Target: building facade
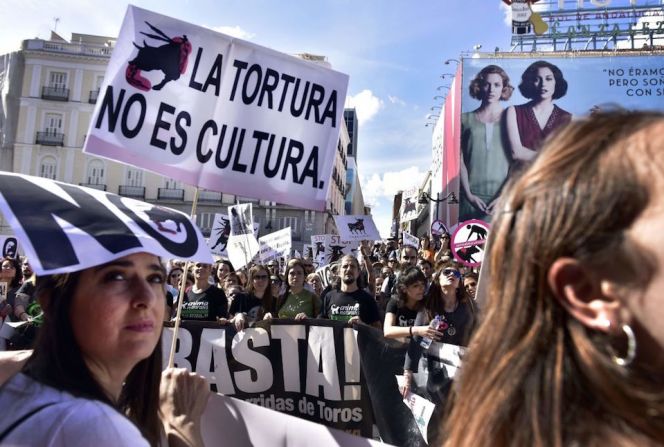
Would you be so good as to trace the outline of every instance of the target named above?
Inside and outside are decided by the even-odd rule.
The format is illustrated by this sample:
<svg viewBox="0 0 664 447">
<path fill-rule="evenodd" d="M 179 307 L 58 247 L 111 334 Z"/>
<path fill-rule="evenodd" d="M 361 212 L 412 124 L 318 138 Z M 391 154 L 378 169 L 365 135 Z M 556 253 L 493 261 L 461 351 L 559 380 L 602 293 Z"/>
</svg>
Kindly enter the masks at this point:
<svg viewBox="0 0 664 447">
<path fill-rule="evenodd" d="M 82 150 L 94 108 L 115 41 L 114 38 L 73 33 L 71 43 L 54 33 L 49 40 L 33 39 L 23 41 L 21 51 L 0 57 L 0 169 L 94 188 L 173 208 L 190 214 L 195 188 L 179 181 L 137 168 L 86 154 Z M 235 196 L 216 191 L 200 190 L 197 210 L 197 223 L 205 235 L 209 235 L 215 213 L 227 214 L 227 207 L 238 202 L 253 204 L 254 221 L 260 224 L 260 235 L 291 227 L 294 248 L 302 252 L 302 244 L 309 244 L 311 235 L 337 232 L 332 215 L 344 214 L 347 176 L 349 135 L 343 122 L 337 147 L 331 185 L 328 194 L 326 212 L 302 209 L 267 201 Z M 10 234 L 11 230 L 3 220 L 0 226 L 0 234 Z M 305 59 L 318 63 L 317 56 L 301 55 Z"/>
</svg>

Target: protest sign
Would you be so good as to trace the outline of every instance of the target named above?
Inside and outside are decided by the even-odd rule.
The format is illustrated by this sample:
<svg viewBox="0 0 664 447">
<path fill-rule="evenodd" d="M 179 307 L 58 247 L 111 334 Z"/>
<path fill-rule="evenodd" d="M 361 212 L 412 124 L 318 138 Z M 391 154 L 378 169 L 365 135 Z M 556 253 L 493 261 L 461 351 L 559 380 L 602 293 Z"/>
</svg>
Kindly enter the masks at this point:
<svg viewBox="0 0 664 447">
<path fill-rule="evenodd" d="M 0 208 L 29 259 L 32 267 L 37 275 L 45 275 L 75 271 L 102 264 L 127 255 L 139 252 L 146 252 L 167 258 L 177 258 L 212 263 L 213 259 L 201 233 L 188 216 L 178 211 L 98 190 L 72 185 L 43 178 L 10 173 L 0 173 Z"/>
<path fill-rule="evenodd" d="M 402 232 L 402 238 L 403 246 L 411 246 L 417 249 L 419 249 L 419 240 L 417 237 L 410 234 L 406 232 Z"/>
<path fill-rule="evenodd" d="M 2 257 L 5 258 L 5 257 L 16 258 L 18 254 L 18 242 L 15 236 L 0 236 L 0 246 L 2 249 Z"/>
<path fill-rule="evenodd" d="M 310 209 L 324 211 L 343 115 L 348 76 L 316 64 L 198 26 L 129 5 L 111 57 L 87 135 L 84 152 L 131 164 L 189 184 L 215 191 L 269 200 Z"/>
<path fill-rule="evenodd" d="M 345 255 L 351 255 L 355 256 L 359 242 L 357 241 L 342 241 L 340 236 L 328 234 L 325 238 L 325 252 L 326 258 L 324 264 L 332 263 L 340 260 Z"/>
<path fill-rule="evenodd" d="M 258 238 L 260 249 L 260 259 L 262 263 L 266 263 L 272 260 L 278 259 L 281 257 L 289 257 L 292 245 L 291 228 L 287 227 L 283 229 Z"/>
<path fill-rule="evenodd" d="M 215 255 L 227 258 L 228 256 L 226 249 L 229 240 L 231 228 L 230 227 L 230 220 L 228 216 L 229 215 L 216 213 L 213 222 L 208 243 L 211 252 Z M 260 225 L 254 221 L 253 228 L 254 237 L 258 237 L 259 229 Z"/>
<path fill-rule="evenodd" d="M 449 232 L 447 228 L 444 223 L 440 220 L 434 220 L 431 225 L 431 235 L 434 236 L 441 236 L 441 235 L 449 233 Z"/>
<path fill-rule="evenodd" d="M 314 260 L 313 249 L 313 245 L 311 244 L 303 244 L 303 257 L 306 259 Z"/>
<path fill-rule="evenodd" d="M 228 258 L 235 269 L 240 269 L 249 264 L 260 249 L 259 244 L 254 234 L 253 226 L 252 205 L 250 204 L 239 204 L 228 207 L 228 215 L 230 218 L 230 234 L 227 247 Z"/>
<path fill-rule="evenodd" d="M 314 261 L 320 266 L 326 265 L 326 256 L 325 247 L 326 235 L 311 235 L 311 241 Z"/>
<path fill-rule="evenodd" d="M 402 202 L 400 212 L 400 218 L 401 222 L 413 220 L 418 217 L 419 211 L 419 207 L 418 203 L 419 195 L 419 190 L 417 187 L 413 187 L 403 191 L 402 196 Z"/>
<path fill-rule="evenodd" d="M 405 349 L 403 344 L 384 339 L 380 331 L 365 325 L 348 326 L 339 322 L 324 320 L 266 320 L 238 333 L 232 325 L 220 325 L 215 322 L 184 321 L 179 329 L 175 364 L 207 377 L 213 391 L 287 414 L 365 437 L 373 437 L 373 424 L 377 424 L 382 440 L 395 445 L 425 446 L 412 414 L 402 401 L 394 373 L 402 366 Z M 170 346 L 173 330 L 165 327 L 162 346 Z"/>
<path fill-rule="evenodd" d="M 471 267 L 480 267 L 484 256 L 485 246 L 489 231 L 489 224 L 481 220 L 473 219 L 459 223 L 451 238 L 451 249 L 455 258 L 464 265 Z"/>
<path fill-rule="evenodd" d="M 375 240 L 380 239 L 380 235 L 374 223 L 371 215 L 336 215 L 334 218 L 336 226 L 342 241 L 352 241 Z"/>
</svg>

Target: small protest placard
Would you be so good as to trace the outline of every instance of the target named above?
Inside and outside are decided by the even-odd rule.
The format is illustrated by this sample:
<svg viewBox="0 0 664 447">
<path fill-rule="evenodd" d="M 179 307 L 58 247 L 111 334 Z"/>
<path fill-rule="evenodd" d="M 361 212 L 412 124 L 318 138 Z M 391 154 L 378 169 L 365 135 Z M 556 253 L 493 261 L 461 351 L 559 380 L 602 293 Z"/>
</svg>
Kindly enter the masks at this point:
<svg viewBox="0 0 664 447">
<path fill-rule="evenodd" d="M 411 246 L 415 248 L 415 249 L 419 249 L 419 241 L 418 237 L 410 234 L 406 232 L 402 232 L 402 238 L 403 246 Z"/>
<path fill-rule="evenodd" d="M 290 226 L 283 229 L 258 238 L 260 249 L 260 259 L 262 263 L 266 263 L 272 260 L 278 259 L 282 257 L 286 258 L 290 255 L 292 244 L 292 236 Z"/>
<path fill-rule="evenodd" d="M 18 254 L 18 240 L 13 236 L 0 236 L 0 247 L 2 247 L 2 257 L 5 258 L 5 257 L 16 258 Z"/>
<path fill-rule="evenodd" d="M 376 227 L 371 215 L 336 215 L 334 218 L 336 226 L 342 241 L 354 241 L 373 240 L 380 239 L 380 235 Z"/>
<path fill-rule="evenodd" d="M 403 191 L 402 196 L 402 203 L 400 213 L 400 218 L 401 222 L 406 222 L 417 218 L 419 211 L 418 198 L 419 200 L 419 189 L 416 187 L 412 187 Z"/>
<path fill-rule="evenodd" d="M 470 267 L 480 267 L 484 256 L 486 242 L 488 237 L 490 225 L 482 220 L 473 219 L 460 223 L 451 238 L 451 247 L 454 257 L 463 264 Z"/>
<path fill-rule="evenodd" d="M 325 245 L 326 239 L 326 235 L 311 235 L 311 241 L 314 261 L 320 266 L 327 265 L 326 256 L 326 250 Z"/>
</svg>

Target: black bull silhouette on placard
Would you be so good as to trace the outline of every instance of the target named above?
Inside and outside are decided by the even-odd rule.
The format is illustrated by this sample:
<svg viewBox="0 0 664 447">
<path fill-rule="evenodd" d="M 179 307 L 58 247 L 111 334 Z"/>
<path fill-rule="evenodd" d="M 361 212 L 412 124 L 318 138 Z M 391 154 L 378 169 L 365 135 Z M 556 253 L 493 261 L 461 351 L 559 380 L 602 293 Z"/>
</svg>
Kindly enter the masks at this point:
<svg viewBox="0 0 664 447">
<path fill-rule="evenodd" d="M 359 218 L 353 223 L 349 223 L 347 224 L 348 228 L 351 233 L 365 233 L 365 229 L 363 221 L 365 219 L 361 219 Z"/>
<path fill-rule="evenodd" d="M 181 231 L 181 222 L 172 220 L 172 214 L 169 210 L 158 206 L 154 206 L 144 212 L 149 219 L 156 224 L 159 231 L 167 233 L 176 234 Z M 175 222 L 176 226 L 176 231 L 165 227 L 162 225 L 169 220 Z"/>
<path fill-rule="evenodd" d="M 134 45 L 138 50 L 137 56 L 128 63 L 125 75 L 127 82 L 134 87 L 143 91 L 149 91 L 150 89 L 159 90 L 169 81 L 176 80 L 186 71 L 189 54 L 192 50 L 192 46 L 185 35 L 171 38 L 150 23 L 144 22 L 158 35 L 141 32 L 145 36 L 168 43 L 157 47 L 150 46 L 143 40 L 143 47 L 138 46 L 134 41 Z M 164 79 L 152 88 L 150 81 L 141 75 L 141 71 L 152 71 L 158 70 L 164 73 Z"/>
</svg>

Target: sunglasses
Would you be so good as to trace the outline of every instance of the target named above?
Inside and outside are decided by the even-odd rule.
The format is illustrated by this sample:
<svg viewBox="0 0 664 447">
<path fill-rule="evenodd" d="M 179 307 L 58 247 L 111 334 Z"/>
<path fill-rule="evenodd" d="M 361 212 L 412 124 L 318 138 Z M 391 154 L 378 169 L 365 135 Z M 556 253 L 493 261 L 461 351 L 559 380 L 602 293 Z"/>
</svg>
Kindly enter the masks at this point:
<svg viewBox="0 0 664 447">
<path fill-rule="evenodd" d="M 457 278 L 461 278 L 461 274 L 458 270 L 447 268 L 442 271 L 443 275 L 447 276 L 452 275 L 456 277 Z"/>
<path fill-rule="evenodd" d="M 254 275 L 253 278 L 255 280 L 264 280 L 268 279 L 268 275 Z"/>
</svg>

